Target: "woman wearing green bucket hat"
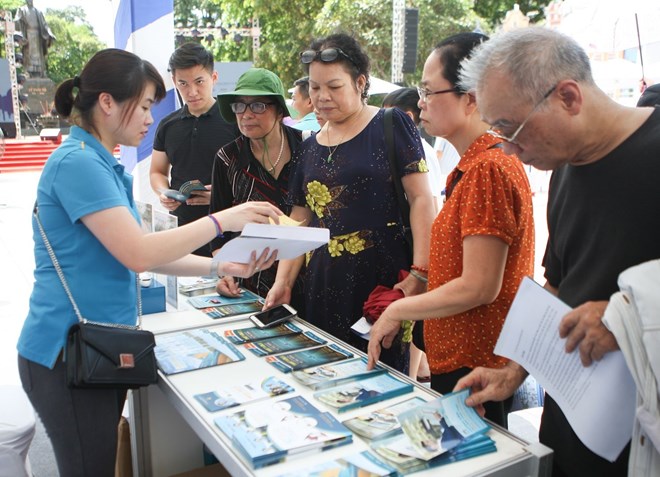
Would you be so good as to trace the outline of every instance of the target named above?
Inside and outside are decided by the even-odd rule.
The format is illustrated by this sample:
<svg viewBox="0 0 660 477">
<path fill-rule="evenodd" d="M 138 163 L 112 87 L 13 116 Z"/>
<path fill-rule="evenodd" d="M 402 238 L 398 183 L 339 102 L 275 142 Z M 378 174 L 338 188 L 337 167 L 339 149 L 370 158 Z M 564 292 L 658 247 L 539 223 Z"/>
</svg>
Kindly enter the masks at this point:
<svg viewBox="0 0 660 477">
<path fill-rule="evenodd" d="M 289 115 L 284 96 L 284 88 L 280 78 L 274 73 L 264 68 L 251 68 L 240 77 L 233 92 L 219 94 L 217 98 L 223 119 L 231 123 L 237 123 L 241 134 L 237 139 L 221 148 L 216 155 L 213 172 L 210 211 L 213 212 L 226 209 L 238 204 L 250 201 L 267 201 L 277 206 L 288 216 L 292 208 L 286 204 L 290 171 L 290 159 L 302 141 L 302 131 L 296 130 L 283 124 L 283 118 Z M 242 282 L 242 286 L 262 296 L 267 294 L 275 280 L 275 268 L 255 274 Z M 217 291 L 226 296 L 239 296 L 239 286 L 232 277 L 225 277 L 218 282 Z M 298 280 L 294 288 L 291 304 L 300 312 L 303 307 L 301 280 Z M 216 250 L 237 234 L 226 233 L 224 238 L 218 238 L 211 243 L 212 251 Z"/>
</svg>

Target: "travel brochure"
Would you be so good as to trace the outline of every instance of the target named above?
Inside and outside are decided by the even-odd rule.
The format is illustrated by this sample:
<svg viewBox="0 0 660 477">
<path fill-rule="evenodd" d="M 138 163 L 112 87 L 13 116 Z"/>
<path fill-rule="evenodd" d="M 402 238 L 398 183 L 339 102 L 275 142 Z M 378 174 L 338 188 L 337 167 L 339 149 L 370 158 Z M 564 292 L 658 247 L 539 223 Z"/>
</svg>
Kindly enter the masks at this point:
<svg viewBox="0 0 660 477">
<path fill-rule="evenodd" d="M 368 477 L 389 477 L 398 475 L 396 469 L 378 459 L 378 458 L 368 451 L 365 451 L 332 460 L 296 471 L 283 474 L 277 477 L 328 477 L 335 476 L 339 477 L 343 476 Z"/>
<path fill-rule="evenodd" d="M 343 424 L 357 434 L 367 439 L 372 440 L 383 438 L 400 430 L 400 425 L 396 417 L 401 413 L 424 404 L 426 401 L 419 397 L 415 397 L 399 403 L 367 413 L 351 419 L 344 421 Z"/>
<path fill-rule="evenodd" d="M 194 307 L 199 309 L 206 308 L 216 307 L 235 304 L 261 302 L 261 297 L 254 293 L 248 290 L 241 289 L 241 293 L 239 297 L 228 297 L 217 294 L 198 296 L 188 298 L 188 302 Z"/>
<path fill-rule="evenodd" d="M 296 350 L 326 344 L 327 341 L 319 337 L 310 331 L 307 331 L 299 334 L 284 336 L 248 343 L 243 346 L 247 349 L 258 356 L 265 356 L 283 352 Z"/>
<path fill-rule="evenodd" d="M 382 374 L 314 393 L 314 398 L 329 406 L 334 408 L 340 413 L 356 408 L 366 406 L 387 399 L 401 395 L 412 391 L 414 385 L 399 380 L 388 374 Z"/>
<path fill-rule="evenodd" d="M 166 374 L 172 374 L 221 365 L 244 360 L 244 355 L 231 343 L 227 341 L 211 329 L 200 328 L 184 331 L 155 335 L 156 346 L 155 354 L 159 368 Z"/>
<path fill-rule="evenodd" d="M 244 314 L 260 312 L 264 305 L 258 301 L 253 302 L 232 304 L 202 308 L 201 311 L 208 315 L 210 318 L 219 319 Z"/>
<path fill-rule="evenodd" d="M 385 369 L 378 365 L 371 370 L 367 370 L 367 358 L 356 358 L 356 359 L 344 361 L 338 363 L 313 367 L 292 372 L 292 377 L 304 385 L 312 389 L 317 390 L 339 385 L 384 373 L 386 373 Z"/>
<path fill-rule="evenodd" d="M 342 360 L 353 357 L 353 353 L 343 349 L 334 343 L 329 345 L 275 356 L 270 356 L 266 357 L 266 361 L 284 373 L 329 363 Z"/>
<path fill-rule="evenodd" d="M 235 344 L 241 344 L 266 339 L 289 335 L 302 333 L 302 330 L 292 323 L 288 322 L 269 328 L 260 328 L 255 326 L 251 327 L 231 330 L 227 330 L 224 332 L 225 338 Z"/>
<path fill-rule="evenodd" d="M 233 386 L 215 391 L 193 395 L 205 408 L 208 412 L 214 412 L 237 406 L 266 398 L 273 397 L 295 391 L 293 387 L 273 376 L 266 377 L 268 378 Z"/>
<path fill-rule="evenodd" d="M 214 422 L 219 428 L 232 442 L 253 467 L 257 468 L 284 460 L 290 455 L 297 454 L 313 450 L 323 450 L 352 442 L 352 433 L 328 412 L 322 412 L 300 395 L 280 400 L 248 404 L 243 410 L 216 418 Z"/>
</svg>

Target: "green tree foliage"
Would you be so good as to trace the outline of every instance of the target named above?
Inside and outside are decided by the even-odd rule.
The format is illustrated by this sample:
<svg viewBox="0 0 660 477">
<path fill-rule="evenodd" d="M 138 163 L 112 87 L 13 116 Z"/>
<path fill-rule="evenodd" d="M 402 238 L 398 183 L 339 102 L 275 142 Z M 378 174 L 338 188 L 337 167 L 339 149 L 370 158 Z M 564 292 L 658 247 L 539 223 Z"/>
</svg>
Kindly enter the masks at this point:
<svg viewBox="0 0 660 477">
<path fill-rule="evenodd" d="M 95 53 L 106 47 L 94 33 L 92 28 L 86 20 L 83 8 L 74 6 L 60 10 L 46 9 L 45 18 L 57 40 L 53 44 L 49 50 L 48 59 L 48 76 L 56 83 L 72 77 L 79 74 L 87 60 Z"/>
</svg>

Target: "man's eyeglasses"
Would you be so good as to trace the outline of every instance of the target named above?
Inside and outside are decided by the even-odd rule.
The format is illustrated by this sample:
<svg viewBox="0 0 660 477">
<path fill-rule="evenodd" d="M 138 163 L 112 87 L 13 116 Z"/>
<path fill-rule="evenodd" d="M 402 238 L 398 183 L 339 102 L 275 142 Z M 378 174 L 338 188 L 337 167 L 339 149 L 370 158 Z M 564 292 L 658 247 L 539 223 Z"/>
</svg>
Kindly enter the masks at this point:
<svg viewBox="0 0 660 477">
<path fill-rule="evenodd" d="M 300 57 L 301 63 L 305 64 L 309 64 L 318 59 L 319 60 L 326 63 L 335 61 L 341 56 L 347 59 L 352 63 L 355 64 L 352 58 L 349 56 L 339 48 L 331 47 L 319 51 L 315 50 L 307 50 L 300 53 Z"/>
<path fill-rule="evenodd" d="M 513 134 L 509 136 L 505 135 L 502 131 L 491 126 L 491 128 L 487 130 L 487 134 L 488 133 L 511 144 L 517 144 L 516 139 L 519 134 L 534 114 L 547 98 L 556 90 L 557 84 L 555 84 L 550 90 L 545 93 L 543 97 L 539 100 L 527 116 L 513 133 Z"/>
<path fill-rule="evenodd" d="M 263 114 L 266 110 L 268 106 L 275 103 L 255 102 L 250 103 L 240 102 L 229 103 L 233 113 L 237 114 L 241 114 L 245 112 L 248 106 L 253 114 Z"/>
<path fill-rule="evenodd" d="M 460 88 L 454 87 L 447 89 L 435 91 L 431 91 L 424 87 L 425 88 L 417 86 L 417 91 L 422 102 L 426 102 L 428 96 L 453 92 L 454 93 L 461 93 Z"/>
</svg>

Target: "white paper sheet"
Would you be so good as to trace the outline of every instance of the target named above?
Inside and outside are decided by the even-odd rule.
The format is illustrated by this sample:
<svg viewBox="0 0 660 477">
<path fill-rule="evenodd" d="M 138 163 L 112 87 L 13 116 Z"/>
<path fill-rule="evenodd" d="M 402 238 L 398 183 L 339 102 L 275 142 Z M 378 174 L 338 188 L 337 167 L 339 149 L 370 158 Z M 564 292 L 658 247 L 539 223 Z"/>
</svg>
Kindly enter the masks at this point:
<svg viewBox="0 0 660 477">
<path fill-rule="evenodd" d="M 312 227 L 299 227 L 262 224 L 247 224 L 244 228 L 241 235 L 223 245 L 213 259 L 213 263 L 224 262 L 249 263 L 251 252 L 256 251 L 258 257 L 267 246 L 271 251 L 278 250 L 278 259 L 292 259 L 328 243 L 330 238 L 328 229 Z"/>
<path fill-rule="evenodd" d="M 607 353 L 604 358 L 588 367 L 582 366 L 577 349 L 568 355 L 564 350 L 565 340 L 559 337 L 558 329 L 560 321 L 571 308 L 531 279 L 525 278 L 522 282 L 507 317 L 495 349 L 496 354 L 512 359 L 524 367 L 539 382 L 558 404 L 581 441 L 596 454 L 610 461 L 614 461 L 631 438 L 635 412 L 636 388 L 621 351 Z"/>
</svg>

